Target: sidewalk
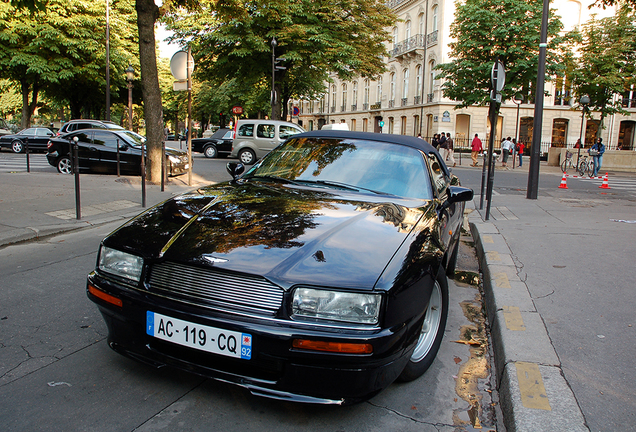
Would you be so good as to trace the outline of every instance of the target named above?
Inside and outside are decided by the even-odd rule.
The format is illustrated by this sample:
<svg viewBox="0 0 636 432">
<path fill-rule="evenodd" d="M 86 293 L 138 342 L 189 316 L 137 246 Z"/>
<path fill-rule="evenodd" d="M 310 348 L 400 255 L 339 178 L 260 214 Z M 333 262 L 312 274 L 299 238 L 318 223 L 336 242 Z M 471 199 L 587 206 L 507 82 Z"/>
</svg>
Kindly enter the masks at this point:
<svg viewBox="0 0 636 432">
<path fill-rule="evenodd" d="M 143 211 L 140 177 L 128 176 L 119 177 L 86 174 L 80 176 L 80 189 L 81 219 L 76 219 L 75 176 L 49 173 L 28 174 L 24 171 L 3 176 L 2 187 L 3 191 L 0 200 L 0 246 L 40 238 L 45 236 L 82 228 L 91 225 L 97 225 L 117 220 L 124 221 Z M 148 208 L 173 196 L 210 182 L 193 173 L 191 186 L 187 186 L 187 175 L 170 178 L 162 193 L 160 185 L 146 184 L 146 207 Z"/>
</svg>

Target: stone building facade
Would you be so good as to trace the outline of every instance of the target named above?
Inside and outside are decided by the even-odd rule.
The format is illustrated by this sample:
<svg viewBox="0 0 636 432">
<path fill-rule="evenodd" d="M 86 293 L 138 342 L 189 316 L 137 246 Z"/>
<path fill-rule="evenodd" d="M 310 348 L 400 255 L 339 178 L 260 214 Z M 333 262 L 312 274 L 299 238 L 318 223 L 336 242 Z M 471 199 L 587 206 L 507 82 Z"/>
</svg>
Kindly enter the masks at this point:
<svg viewBox="0 0 636 432">
<path fill-rule="evenodd" d="M 484 140 L 491 133 L 487 107 L 474 107 L 455 109 L 456 102 L 443 97 L 440 79 L 436 78 L 435 64 L 450 62 L 448 43 L 451 39 L 449 29 L 454 17 L 455 8 L 453 0 L 388 0 L 389 6 L 394 9 L 400 20 L 390 30 L 393 39 L 388 45 L 387 71 L 377 80 L 359 79 L 343 82 L 334 77 L 332 83 L 326 83 L 324 97 L 314 101 L 292 101 L 300 113 L 295 119 L 307 130 L 319 129 L 326 123 L 347 123 L 352 130 L 430 137 L 435 133 L 451 132 L 457 146 L 466 147 L 476 133 Z M 544 101 L 543 124 L 541 138 L 543 153 L 550 147 L 572 147 L 584 130 L 586 146 L 590 146 L 598 129 L 600 116 L 596 113 L 593 120 L 584 120 L 577 96 L 570 91 L 567 79 L 558 77 L 546 83 L 546 89 L 550 94 Z M 496 128 L 496 144 L 504 137 L 518 137 L 522 142 L 532 141 L 534 104 L 507 100 L 502 106 Z M 636 150 L 636 116 L 615 115 L 606 119 L 602 135 L 611 150 L 621 145 L 623 149 Z M 591 1 L 557 0 L 550 5 L 558 10 L 566 31 L 585 22 L 592 13 L 597 13 L 599 17 L 614 13 L 613 9 L 587 9 Z M 636 89 L 622 96 L 623 106 L 636 115 Z"/>
</svg>

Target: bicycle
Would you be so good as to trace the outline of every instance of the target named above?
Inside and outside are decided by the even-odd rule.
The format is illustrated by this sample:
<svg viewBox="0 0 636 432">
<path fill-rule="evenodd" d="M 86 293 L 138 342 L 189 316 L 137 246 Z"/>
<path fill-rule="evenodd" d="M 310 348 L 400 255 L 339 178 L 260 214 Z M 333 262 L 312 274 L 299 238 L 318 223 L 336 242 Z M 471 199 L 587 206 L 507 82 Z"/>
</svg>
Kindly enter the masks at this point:
<svg viewBox="0 0 636 432">
<path fill-rule="evenodd" d="M 569 151 L 566 151 L 566 158 L 561 164 L 561 169 L 563 173 L 567 174 L 568 170 L 575 169 L 578 173 L 578 168 L 575 164 L 572 159 L 573 155 L 573 153 Z"/>
<path fill-rule="evenodd" d="M 578 168 L 578 173 L 582 176 L 587 175 L 590 177 L 592 177 L 594 169 L 594 165 L 593 160 L 589 158 L 587 154 L 586 154 L 581 157 Z"/>
</svg>

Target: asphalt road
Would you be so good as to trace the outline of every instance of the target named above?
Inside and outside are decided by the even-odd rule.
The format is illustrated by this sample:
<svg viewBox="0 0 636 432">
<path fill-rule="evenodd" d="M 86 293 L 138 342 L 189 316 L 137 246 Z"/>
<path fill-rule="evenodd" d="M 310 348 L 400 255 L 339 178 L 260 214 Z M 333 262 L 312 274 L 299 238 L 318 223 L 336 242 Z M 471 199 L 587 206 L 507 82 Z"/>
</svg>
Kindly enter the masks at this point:
<svg viewBox="0 0 636 432">
<path fill-rule="evenodd" d="M 484 430 L 495 430 L 496 422 L 490 386 L 490 372 L 487 345 L 475 347 L 456 342 L 476 333 L 475 339 L 486 340 L 479 291 L 476 286 L 449 280 L 451 295 L 447 331 L 437 360 L 425 375 L 412 383 L 394 384 L 370 401 L 350 407 L 318 407 L 273 401 L 253 396 L 241 388 L 168 369 L 157 370 L 116 354 L 107 346 L 105 325 L 97 309 L 87 298 L 85 292 L 86 274 L 94 268 L 99 241 L 120 223 L 116 222 L 92 227 L 28 243 L 0 248 L 0 424 L 3 431 L 152 431 L 159 430 L 288 431 L 440 431 L 444 432 L 474 430 L 473 426 L 482 426 Z M 195 155 L 195 173 L 213 182 L 230 179 L 225 169 L 226 160 L 214 160 Z M 2 152 L 0 156 L 0 184 L 4 175 L 23 170 L 24 156 Z M 60 175 L 37 154 L 32 157 L 32 173 L 46 183 L 48 176 Z M 468 237 L 462 243 L 459 268 L 473 272 L 478 269 Z M 471 278 L 472 273 L 460 274 Z"/>
</svg>

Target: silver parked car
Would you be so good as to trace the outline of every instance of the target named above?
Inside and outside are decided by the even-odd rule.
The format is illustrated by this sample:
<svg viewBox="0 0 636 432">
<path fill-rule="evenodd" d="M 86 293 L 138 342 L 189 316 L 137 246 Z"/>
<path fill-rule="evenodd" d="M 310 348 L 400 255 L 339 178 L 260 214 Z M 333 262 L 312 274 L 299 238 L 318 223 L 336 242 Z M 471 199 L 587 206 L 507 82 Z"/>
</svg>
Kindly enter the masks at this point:
<svg viewBox="0 0 636 432">
<path fill-rule="evenodd" d="M 231 157 L 236 158 L 238 157 L 243 164 L 247 165 L 251 165 L 264 156 L 288 138 L 295 135 L 306 131 L 296 124 L 284 121 L 257 119 L 242 119 L 237 122 L 236 135 L 234 139 Z"/>
</svg>

